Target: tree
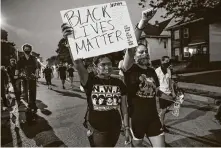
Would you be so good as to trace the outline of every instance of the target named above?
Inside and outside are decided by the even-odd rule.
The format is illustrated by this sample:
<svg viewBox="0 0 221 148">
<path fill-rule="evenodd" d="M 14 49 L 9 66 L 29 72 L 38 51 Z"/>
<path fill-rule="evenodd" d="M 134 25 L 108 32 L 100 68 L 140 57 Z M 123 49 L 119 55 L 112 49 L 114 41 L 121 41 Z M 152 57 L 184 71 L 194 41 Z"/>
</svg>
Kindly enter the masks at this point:
<svg viewBox="0 0 221 148">
<path fill-rule="evenodd" d="M 1 64 L 6 66 L 10 64 L 9 63 L 10 58 L 15 58 L 16 60 L 16 53 L 15 44 L 12 42 L 8 41 L 8 32 L 5 30 L 1 29 Z"/>
<path fill-rule="evenodd" d="M 58 57 L 59 56 L 55 55 L 53 56 L 52 56 L 46 60 L 48 62 L 49 66 L 55 65 L 59 64 Z"/>
<path fill-rule="evenodd" d="M 214 19 L 221 18 L 221 0 L 151 0 L 149 4 L 151 7 L 156 8 L 165 8 L 167 12 L 166 14 L 167 15 L 161 16 L 165 18 L 169 16 L 169 15 L 173 15 L 176 18 L 200 18 L 209 19 L 213 18 Z M 147 1 L 148 0 L 140 0 L 140 2 L 138 4 L 143 7 L 146 7 Z"/>
<path fill-rule="evenodd" d="M 58 47 L 56 51 L 58 55 L 58 60 L 62 62 L 66 62 L 70 64 L 72 63 L 71 55 L 70 54 L 69 50 L 67 46 L 67 40 L 63 38 L 59 41 L 58 46 Z"/>
</svg>

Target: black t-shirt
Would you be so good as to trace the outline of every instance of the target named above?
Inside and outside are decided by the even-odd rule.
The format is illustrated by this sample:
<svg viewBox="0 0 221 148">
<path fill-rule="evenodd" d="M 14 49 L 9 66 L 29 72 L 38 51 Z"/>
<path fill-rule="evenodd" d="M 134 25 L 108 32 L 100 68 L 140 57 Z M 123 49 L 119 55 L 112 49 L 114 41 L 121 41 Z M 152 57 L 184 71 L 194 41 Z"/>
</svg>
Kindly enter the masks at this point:
<svg viewBox="0 0 221 148">
<path fill-rule="evenodd" d="M 121 120 L 120 115 L 118 110 L 120 107 L 122 96 L 126 95 L 126 87 L 124 83 L 120 80 L 116 78 L 111 77 L 108 79 L 102 79 L 90 73 L 89 76 L 87 84 L 84 87 L 86 93 L 89 110 L 89 121 L 92 126 L 96 129 L 100 131 L 107 131 L 115 129 L 120 127 L 121 123 Z"/>
<path fill-rule="evenodd" d="M 44 74 L 45 72 L 45 77 L 51 77 L 52 71 L 52 69 L 50 68 L 45 68 L 43 71 Z"/>
<path fill-rule="evenodd" d="M 7 69 L 8 74 L 11 80 L 13 81 L 14 79 L 16 67 L 16 65 L 12 66 L 8 66 Z"/>
<path fill-rule="evenodd" d="M 66 71 L 68 71 L 70 77 L 73 77 L 74 75 L 73 76 L 74 68 L 70 68 Z"/>
<path fill-rule="evenodd" d="M 127 84 L 128 94 L 128 103 L 130 107 L 135 107 L 140 110 L 144 109 L 146 113 L 146 111 L 156 109 L 156 102 L 155 98 L 156 94 L 156 87 L 159 87 L 159 81 L 154 69 L 149 67 L 147 69 L 143 69 L 141 68 L 136 64 L 134 64 L 128 71 L 124 72 L 125 80 L 126 86 Z"/>
<path fill-rule="evenodd" d="M 58 69 L 58 70 L 60 74 L 60 76 L 66 76 L 66 72 L 67 68 L 64 66 L 60 66 Z"/>
<path fill-rule="evenodd" d="M 38 67 L 37 61 L 35 57 L 31 55 L 30 55 L 29 59 L 25 59 L 27 58 L 24 56 L 21 57 L 17 64 L 16 69 L 19 70 L 24 70 L 29 74 L 35 74 L 35 72 Z"/>
</svg>

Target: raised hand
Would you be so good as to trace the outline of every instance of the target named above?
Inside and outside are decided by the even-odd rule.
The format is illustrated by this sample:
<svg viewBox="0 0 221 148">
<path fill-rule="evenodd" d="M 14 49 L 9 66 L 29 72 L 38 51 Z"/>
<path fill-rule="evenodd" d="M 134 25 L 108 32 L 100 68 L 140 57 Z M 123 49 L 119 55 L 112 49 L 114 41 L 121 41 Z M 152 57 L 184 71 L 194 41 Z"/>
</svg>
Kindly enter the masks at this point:
<svg viewBox="0 0 221 148">
<path fill-rule="evenodd" d="M 148 21 L 153 18 L 154 14 L 155 15 L 157 11 L 157 9 L 149 8 L 151 9 L 144 10 L 142 13 L 142 20 Z"/>
<path fill-rule="evenodd" d="M 62 32 L 64 38 L 67 38 L 68 36 L 73 34 L 73 29 L 69 24 L 65 23 L 64 22 L 61 26 Z"/>
</svg>

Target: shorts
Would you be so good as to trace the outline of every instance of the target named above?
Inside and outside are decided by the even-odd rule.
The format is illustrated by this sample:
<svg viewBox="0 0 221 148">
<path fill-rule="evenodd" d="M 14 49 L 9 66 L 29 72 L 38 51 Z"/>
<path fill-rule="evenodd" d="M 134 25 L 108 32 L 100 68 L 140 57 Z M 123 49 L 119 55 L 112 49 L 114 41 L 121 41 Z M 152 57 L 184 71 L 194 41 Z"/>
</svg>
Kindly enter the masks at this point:
<svg viewBox="0 0 221 148">
<path fill-rule="evenodd" d="M 148 115 L 153 117 L 145 117 L 141 119 L 137 118 L 136 120 L 136 118 L 132 118 L 131 123 L 132 121 L 132 132 L 134 140 L 143 139 L 145 135 L 148 137 L 158 136 L 159 135 L 163 133 L 162 126 L 162 125 L 159 118 L 158 114 L 156 114 L 155 116 L 154 114 L 154 118 L 152 115 Z M 140 114 L 139 116 L 141 116 Z M 145 118 L 147 119 L 144 119 Z"/>
<path fill-rule="evenodd" d="M 64 75 L 60 75 L 60 79 L 62 80 L 66 80 L 66 76 Z"/>
<path fill-rule="evenodd" d="M 159 100 L 160 108 L 163 109 L 164 109 L 170 106 L 174 103 L 173 101 L 169 101 L 171 98 L 172 100 L 172 94 L 168 94 L 168 95 L 164 93 L 162 93 Z"/>
</svg>

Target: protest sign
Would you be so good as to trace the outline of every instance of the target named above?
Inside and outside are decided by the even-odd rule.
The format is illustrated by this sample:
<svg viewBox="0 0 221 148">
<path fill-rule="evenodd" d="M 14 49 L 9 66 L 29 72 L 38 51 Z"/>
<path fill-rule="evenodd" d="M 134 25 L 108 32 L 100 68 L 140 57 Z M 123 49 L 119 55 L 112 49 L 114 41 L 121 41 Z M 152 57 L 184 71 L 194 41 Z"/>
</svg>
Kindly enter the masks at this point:
<svg viewBox="0 0 221 148">
<path fill-rule="evenodd" d="M 73 56 L 74 60 L 82 58 L 87 58 L 105 54 L 120 51 L 126 48 L 136 47 L 137 43 L 126 3 L 127 2 L 121 1 L 120 2 L 116 2 L 103 4 L 79 8 L 64 10 L 60 12 L 62 17 L 63 23 L 66 23 L 73 27 L 73 35 L 68 37 L 70 47 L 72 56 Z"/>
</svg>

